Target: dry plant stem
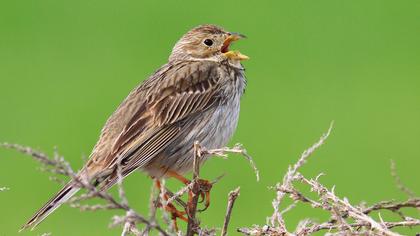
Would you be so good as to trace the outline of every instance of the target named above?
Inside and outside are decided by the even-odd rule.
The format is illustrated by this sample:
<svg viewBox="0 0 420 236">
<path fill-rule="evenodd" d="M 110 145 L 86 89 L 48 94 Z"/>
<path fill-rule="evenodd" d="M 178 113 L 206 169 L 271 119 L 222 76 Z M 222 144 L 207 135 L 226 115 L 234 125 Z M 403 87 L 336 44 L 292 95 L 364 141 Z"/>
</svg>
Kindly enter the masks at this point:
<svg viewBox="0 0 420 236">
<path fill-rule="evenodd" d="M 170 194 L 168 195 L 173 195 L 165 202 L 168 204 L 173 202 L 177 200 L 182 196 L 193 188 L 194 183 L 193 181 L 187 185 L 183 187 L 175 193 L 174 194 Z M 168 192 L 167 188 L 165 191 L 168 193 Z M 181 205 L 183 205 L 182 203 Z"/>
<path fill-rule="evenodd" d="M 410 220 L 410 221 L 390 222 L 380 222 L 388 229 L 390 229 L 396 227 L 408 227 L 417 226 L 420 224 L 420 220 Z M 321 223 L 323 224 L 316 225 L 312 228 L 312 232 L 317 232 L 322 230 L 341 229 L 342 226 L 336 224 L 330 223 Z M 355 229 L 362 227 L 371 227 L 371 225 L 367 222 L 361 222 L 359 223 L 353 223 L 348 225 L 352 228 Z M 388 235 L 386 234 L 373 234 L 373 233 L 370 235 Z M 398 235 L 400 234 L 394 233 L 392 234 L 394 235 Z"/>
<path fill-rule="evenodd" d="M 131 210 L 126 210 L 126 215 L 125 222 L 123 227 L 123 231 L 121 235 L 124 236 L 132 233 L 132 234 L 140 236 L 140 232 L 137 228 L 136 223 L 136 216 L 137 214 L 133 211 L 135 210 L 129 209 Z M 121 204 L 126 207 L 129 208 L 128 200 L 127 200 L 125 192 L 123 188 L 122 182 L 123 178 L 121 172 L 122 171 L 121 166 L 120 160 L 118 160 L 117 165 L 117 178 L 118 176 L 117 183 L 119 196 Z M 151 224 L 149 221 L 147 225 Z"/>
<path fill-rule="evenodd" d="M 141 236 L 141 232 L 137 229 L 135 215 L 133 211 L 127 211 L 126 213 L 125 222 L 123 228 L 123 232 L 122 230 L 121 236 L 125 236 L 131 234 L 133 234 L 137 236 Z"/>
<path fill-rule="evenodd" d="M 80 187 L 86 190 L 86 193 L 74 197 L 67 202 L 72 207 L 78 208 L 82 211 L 89 211 L 119 209 L 125 211 L 125 216 L 113 216 L 110 226 L 123 225 L 123 230 L 122 235 L 130 234 L 139 235 L 148 235 L 152 229 L 157 230 L 160 235 L 178 234 L 181 232 L 175 232 L 171 226 L 166 212 L 162 213 L 164 221 L 169 223 L 168 232 L 158 225 L 156 219 L 156 204 L 159 198 L 160 202 L 164 205 L 175 201 L 187 210 L 188 218 L 187 235 L 193 235 L 197 233 L 201 235 L 207 235 L 214 234 L 214 230 L 200 228 L 198 219 L 195 217 L 197 210 L 198 199 L 203 187 L 199 179 L 199 163 L 203 155 L 212 155 L 226 158 L 228 153 L 242 154 L 250 163 L 254 170 L 258 181 L 259 179 L 259 173 L 251 157 L 239 143 L 232 148 L 224 148 L 209 150 L 201 147 L 197 141 L 194 146 L 195 153 L 193 179 L 190 184 L 181 189 L 174 194 L 165 187 L 164 180 L 162 186 L 161 193 L 167 194 L 171 197 L 166 201 L 160 194 L 155 201 L 152 193 L 151 195 L 151 204 L 149 216 L 149 220 L 137 213 L 130 207 L 124 190 L 122 186 L 122 177 L 119 163 L 117 167 L 118 182 L 117 183 L 119 200 L 115 199 L 110 193 L 100 191 L 90 183 L 82 182 L 77 178 L 77 174 L 70 166 L 63 157 L 58 154 L 57 149 L 54 149 L 53 159 L 44 153 L 31 148 L 16 144 L 0 143 L 1 148 L 2 147 L 16 150 L 30 156 L 34 159 L 42 164 L 41 170 L 51 172 L 49 173 L 70 177 Z M 104 204 L 89 205 L 87 204 L 81 204 L 81 201 L 98 198 L 104 200 Z M 192 194 L 188 205 L 182 201 L 181 197 L 188 192 Z M 56 176 L 51 176 L 50 179 L 61 184 L 67 183 Z M 137 229 L 137 223 L 145 224 L 145 228 L 141 231 Z M 222 176 L 210 183 L 215 184 Z M 4 188 L 0 188 L 0 191 L 4 191 Z"/>
<path fill-rule="evenodd" d="M 276 224 L 280 227 L 282 231 L 288 233 L 283 217 L 279 209 L 280 204 L 283 200 L 286 195 L 288 190 L 292 188 L 292 183 L 299 168 L 304 165 L 307 160 L 315 150 L 319 148 L 326 140 L 330 134 L 333 126 L 333 122 L 332 122 L 327 132 L 321 136 L 318 142 L 314 144 L 308 149 L 304 151 L 299 159 L 293 166 L 289 166 L 289 168 L 287 172 L 283 178 L 283 182 L 276 185 L 276 189 L 281 191 L 277 191 L 277 195 L 272 204 L 274 209 L 274 212 L 270 219 L 271 226 L 275 226 Z"/>
<path fill-rule="evenodd" d="M 200 155 L 202 154 L 200 146 L 198 142 L 194 142 L 194 151 L 193 174 L 193 178 L 191 182 L 192 184 L 190 191 L 191 195 L 187 205 L 187 212 L 188 220 L 187 231 L 186 235 L 189 236 L 193 236 L 197 231 L 198 224 L 197 220 L 195 216 L 197 209 L 198 200 L 200 192 L 199 175 L 200 161 L 202 156 Z"/>
<path fill-rule="evenodd" d="M 119 207 L 114 205 L 115 204 L 98 204 L 92 205 L 84 204 L 86 205 L 76 203 L 72 203 L 70 206 L 74 208 L 78 208 L 81 211 L 92 211 L 105 210 L 120 209 Z"/>
<path fill-rule="evenodd" d="M 388 201 L 383 201 L 376 204 L 363 210 L 363 214 L 368 214 L 374 211 L 383 210 L 387 210 L 395 212 L 403 208 L 415 208 L 419 209 L 420 207 L 420 199 L 418 198 L 413 198 L 402 202 Z"/>
<path fill-rule="evenodd" d="M 223 236 L 227 235 L 227 231 L 230 220 L 233 207 L 236 200 L 239 195 L 240 189 L 240 187 L 237 188 L 229 193 L 228 196 L 228 203 L 223 226 L 221 234 Z"/>
<path fill-rule="evenodd" d="M 121 203 L 123 205 L 128 207 L 128 201 L 126 197 L 125 191 L 124 191 L 122 183 L 123 179 L 121 171 L 122 171 L 121 164 L 121 160 L 118 160 L 117 165 L 117 180 L 118 192 Z"/>
<path fill-rule="evenodd" d="M 410 189 L 404 185 L 399 176 L 397 173 L 396 169 L 396 165 L 394 161 L 392 159 L 391 161 L 391 174 L 395 181 L 396 185 L 400 190 L 401 191 L 405 193 L 411 198 L 415 197 L 415 193 Z"/>
<path fill-rule="evenodd" d="M 150 190 L 149 207 L 149 222 L 152 224 L 156 224 L 156 219 L 157 203 L 159 200 L 159 196 L 157 196 L 156 191 L 156 180 L 153 180 L 153 182 Z M 151 225 L 146 225 L 146 227 L 144 229 L 140 234 L 141 235 L 149 235 L 152 229 L 150 226 Z"/>
<path fill-rule="evenodd" d="M 270 219 L 270 225 L 266 225 L 261 227 L 257 225 L 249 228 L 241 228 L 237 231 L 247 235 L 281 235 L 300 236 L 309 235 L 323 230 L 327 230 L 329 235 L 378 235 L 395 236 L 399 234 L 389 230 L 395 227 L 411 227 L 420 225 L 420 219 L 417 219 L 405 216 L 400 210 L 403 208 L 420 208 L 420 199 L 414 198 L 402 202 L 388 201 L 382 201 L 369 207 L 351 205 L 347 199 L 338 197 L 334 192 L 334 188 L 328 189 L 319 182 L 319 178 L 322 174 L 313 179 L 308 179 L 298 172 L 299 168 L 303 165 L 311 154 L 324 143 L 331 131 L 331 125 L 326 134 L 322 135 L 319 141 L 313 145 L 303 153 L 297 163 L 289 167 L 282 183 L 278 183 L 274 189 L 278 192 L 273 202 L 274 212 Z M 301 220 L 294 232 L 289 232 L 283 219 L 284 213 L 292 209 L 299 203 L 304 203 L 309 204 L 314 208 L 318 208 L 329 213 L 331 217 L 329 221 L 322 223 L 315 223 L 308 219 Z M 318 195 L 319 199 L 311 199 L 300 192 L 295 186 L 295 182 L 301 182 L 305 185 L 310 187 L 312 192 L 314 192 Z M 379 210 L 388 210 L 396 213 L 401 216 L 403 220 L 399 222 L 390 222 L 383 219 L 380 214 Z M 392 174 L 396 180 L 397 184 L 401 190 L 411 196 L 413 196 L 412 191 L 408 191 L 401 182 L 393 165 L 392 170 Z M 282 211 L 279 206 L 287 195 L 295 201 Z M 379 213 L 379 221 L 374 220 L 369 214 Z"/>
<path fill-rule="evenodd" d="M 340 224 L 336 221 L 328 222 L 317 224 L 307 220 L 303 220 L 299 225 L 295 232 L 287 234 L 278 227 L 263 226 L 263 227 L 256 226 L 249 228 L 241 228 L 237 231 L 247 235 L 309 235 L 324 230 L 338 230 L 338 235 L 390 235 L 381 232 L 371 231 L 371 223 L 368 221 L 359 221 L 356 223 L 351 223 L 344 225 Z M 412 199 L 402 202 L 390 202 L 392 201 L 381 202 L 374 205 L 363 210 L 363 214 L 368 214 L 380 210 L 398 211 L 402 208 L 418 208 L 420 204 L 420 199 Z M 396 227 L 411 227 L 420 225 L 420 220 L 408 217 L 404 217 L 404 220 L 399 222 L 390 222 L 382 221 L 380 224 L 384 226 L 387 230 Z M 368 231 L 364 233 L 364 231 L 357 234 L 357 230 L 361 229 L 364 226 Z M 332 211 L 330 207 L 325 204 L 323 210 Z M 322 204 L 318 203 L 315 207 L 322 208 Z M 348 231 L 354 231 L 354 234 L 344 233 Z M 351 215 L 342 216 L 342 220 L 343 220 Z M 399 235 L 392 232 L 392 235 Z M 319 187 L 315 188 L 319 190 Z"/>
<path fill-rule="evenodd" d="M 70 173 L 74 173 L 71 169 L 69 164 L 65 161 L 63 157 L 60 156 L 55 152 L 54 158 L 51 158 L 46 154 L 42 152 L 36 150 L 30 147 L 26 147 L 18 144 L 12 144 L 8 143 L 4 142 L 6 143 L 0 143 L 0 147 L 16 150 L 17 151 L 32 157 L 35 160 L 39 162 L 44 165 L 45 168 L 42 170 L 47 171 L 56 174 L 64 175 L 68 177 Z"/>
<path fill-rule="evenodd" d="M 205 148 L 201 148 L 201 154 L 204 155 L 209 155 L 216 156 L 224 158 L 228 158 L 228 153 L 239 154 L 246 158 L 249 162 L 255 173 L 257 181 L 261 180 L 260 179 L 259 171 L 255 164 L 252 157 L 246 151 L 241 144 L 237 143 L 231 148 L 226 147 L 217 149 L 206 150 Z"/>
<path fill-rule="evenodd" d="M 43 169 L 54 174 L 58 174 L 72 178 L 74 182 L 87 191 L 87 193 L 83 194 L 79 197 L 75 197 L 70 202 L 71 206 L 79 208 L 82 210 L 101 210 L 118 209 L 123 210 L 127 213 L 125 217 L 114 216 L 110 226 L 115 226 L 120 224 L 124 225 L 123 233 L 134 233 L 137 231 L 135 227 L 135 223 L 141 223 L 158 231 L 162 236 L 169 236 L 169 234 L 160 226 L 154 222 L 152 223 L 129 207 L 124 191 L 121 185 L 120 176 L 119 177 L 119 193 L 120 201 L 117 200 L 107 192 L 100 191 L 89 183 L 83 182 L 78 179 L 77 175 L 66 161 L 55 150 L 53 159 L 46 154 L 33 149 L 29 147 L 22 146 L 17 144 L 2 143 L 0 146 L 6 148 L 13 149 L 30 156 L 43 165 Z M 100 205 L 82 205 L 78 202 L 93 198 L 99 198 L 104 200 L 108 203 Z M 130 229 L 130 232 L 126 231 Z"/>
<path fill-rule="evenodd" d="M 273 236 L 294 235 L 310 235 L 317 232 L 325 230 L 339 230 L 338 234 L 339 233 L 346 233 L 341 235 L 382 235 L 380 234 L 376 234 L 373 232 L 366 232 L 358 234 L 351 234 L 343 230 L 342 226 L 332 223 L 325 222 L 327 223 L 316 224 L 310 225 L 311 221 L 309 221 L 301 227 L 297 227 L 301 229 L 296 230 L 296 233 L 285 234 L 284 232 L 279 231 L 279 229 L 274 227 L 266 226 L 261 227 L 256 225 L 250 228 L 239 228 L 237 231 L 245 235 L 269 235 Z M 420 225 L 420 220 L 409 220 L 411 221 L 391 222 L 381 222 L 385 227 L 389 229 L 397 227 L 411 227 Z M 352 223 L 348 225 L 352 228 L 357 229 L 363 227 L 370 227 L 370 224 L 367 222 L 361 222 L 359 223 Z"/>
<path fill-rule="evenodd" d="M 82 187 L 88 190 L 88 195 L 93 196 L 97 198 L 101 198 L 109 203 L 100 209 L 120 209 L 126 212 L 126 217 L 117 217 L 119 216 L 114 217 L 110 225 L 112 227 L 118 225 L 123 224 L 123 233 L 128 233 L 127 230 L 130 230 L 130 233 L 133 233 L 139 230 L 135 226 L 137 222 L 147 225 L 145 227 L 150 227 L 157 230 L 160 234 L 166 236 L 170 235 L 160 226 L 153 222 L 149 222 L 146 218 L 137 213 L 130 206 L 129 208 L 128 202 L 125 196 L 125 193 L 121 185 L 121 181 L 119 179 L 119 191 L 120 201 L 118 201 L 111 196 L 111 195 L 106 192 L 99 191 L 93 186 L 85 184 L 84 183 Z M 89 208 L 86 209 L 90 210 Z M 120 220 L 123 219 L 123 221 Z"/>
<path fill-rule="evenodd" d="M 333 206 L 338 208 L 342 211 L 348 213 L 349 217 L 354 219 L 359 222 L 364 222 L 373 230 L 377 231 L 381 235 L 393 236 L 400 235 L 391 231 L 386 227 L 372 218 L 365 214 L 359 209 L 353 206 L 347 201 L 341 199 L 336 196 L 333 192 L 328 190 L 327 188 L 322 185 L 317 181 L 312 179 L 309 180 L 302 176 L 303 175 L 298 174 L 298 179 L 302 181 L 302 182 L 311 186 L 313 191 L 317 192 L 321 198 L 325 196 L 324 201 L 331 201 Z M 342 222 L 345 222 L 341 215 L 337 215 L 338 219 L 342 220 Z M 346 224 L 345 226 L 347 229 L 348 227 Z M 330 206 L 329 209 L 333 209 Z M 328 204 L 327 202 L 324 203 Z"/>
<path fill-rule="evenodd" d="M 399 189 L 412 198 L 401 202 L 391 201 L 382 201 L 369 207 L 352 205 L 346 198 L 341 198 L 336 195 L 333 188 L 329 189 L 319 182 L 319 178 L 322 174 L 312 179 L 304 177 L 298 170 L 304 164 L 314 151 L 322 145 L 330 134 L 332 127 L 332 123 L 327 132 L 314 144 L 302 154 L 297 163 L 289 167 L 287 172 L 283 178 L 283 182 L 276 184 L 275 189 L 277 194 L 273 202 L 274 213 L 269 219 L 269 225 L 238 229 L 238 232 L 249 235 L 278 235 L 303 236 L 326 230 L 328 235 L 378 235 L 394 236 L 400 235 L 390 230 L 395 227 L 411 227 L 420 225 L 420 219 L 405 216 L 401 210 L 403 208 L 411 208 L 420 209 L 420 199 L 413 197 L 414 193 L 403 185 L 395 169 L 395 163 L 391 163 L 391 173 Z M 159 196 L 155 196 L 152 189 L 150 199 L 150 211 L 147 219 L 130 207 L 122 183 L 121 169 L 119 164 L 117 165 L 118 187 L 118 199 L 106 192 L 101 192 L 92 184 L 80 181 L 68 163 L 55 150 L 53 158 L 43 153 L 22 145 L 4 143 L 0 146 L 17 150 L 31 156 L 43 165 L 43 170 L 56 174 L 69 177 L 87 192 L 71 199 L 70 204 L 82 210 L 100 210 L 119 209 L 125 211 L 124 215 L 113 217 L 110 226 L 122 226 L 122 235 L 147 235 L 157 233 L 164 236 L 175 235 L 182 235 L 182 232 L 174 232 L 169 223 L 168 232 L 156 222 L 156 205 L 159 200 L 163 204 L 175 202 L 186 209 L 188 215 L 187 236 L 197 235 L 215 235 L 215 230 L 200 227 L 200 223 L 196 216 L 198 200 L 204 186 L 199 179 L 199 162 L 204 155 L 211 155 L 226 157 L 228 153 L 239 153 L 249 160 L 255 171 L 258 180 L 259 173 L 251 158 L 240 145 L 230 148 L 223 148 L 211 150 L 207 150 L 196 142 L 194 146 L 194 163 L 193 178 L 190 184 L 173 193 L 165 187 L 165 182 L 162 183 Z M 327 222 L 316 223 L 308 219 L 303 219 L 298 225 L 294 232 L 289 232 L 283 219 L 283 215 L 294 208 L 298 203 L 305 203 L 329 213 L 331 217 Z M 239 194 L 239 188 L 229 194 L 228 204 L 221 235 L 226 235 L 234 203 Z M 317 194 L 318 199 L 307 197 L 295 187 L 295 182 L 300 182 L 309 187 Z M 402 220 L 397 222 L 386 221 L 379 214 L 381 210 L 388 210 L 396 213 L 401 216 Z M 105 200 L 105 204 L 89 205 L 79 204 L 83 201 L 92 198 Z M 280 207 L 286 196 L 292 198 L 293 203 L 281 209 Z M 189 191 L 190 196 L 188 204 L 182 201 L 181 197 Z M 379 221 L 375 220 L 370 215 L 375 213 L 379 215 Z M 52 180 L 59 182 L 61 180 L 53 176 Z M 141 230 L 137 229 L 141 224 L 145 226 Z M 170 197 L 165 201 L 163 194 Z M 163 222 L 171 222 L 166 217 Z M 0 188 L 1 192 L 8 188 Z M 167 213 L 163 211 L 163 216 Z"/>
</svg>

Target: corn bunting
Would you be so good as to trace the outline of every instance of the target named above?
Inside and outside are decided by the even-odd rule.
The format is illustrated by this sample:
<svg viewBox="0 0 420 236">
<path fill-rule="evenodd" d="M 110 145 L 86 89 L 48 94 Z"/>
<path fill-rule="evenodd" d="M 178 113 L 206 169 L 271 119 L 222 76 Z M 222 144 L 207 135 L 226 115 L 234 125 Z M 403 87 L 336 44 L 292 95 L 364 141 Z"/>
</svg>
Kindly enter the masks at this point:
<svg viewBox="0 0 420 236">
<path fill-rule="evenodd" d="M 102 129 L 100 137 L 92 152 L 88 161 L 77 175 L 78 181 L 92 183 L 102 190 L 106 190 L 115 184 L 118 178 L 116 165 L 120 165 L 123 178 L 138 169 L 157 179 L 175 177 L 185 182 L 189 182 L 181 175 L 193 169 L 193 145 L 195 140 L 208 149 L 224 147 L 236 129 L 239 115 L 240 100 L 246 85 L 244 74 L 244 69 L 240 62 L 249 58 L 237 51 L 229 50 L 230 43 L 244 37 L 243 35 L 226 31 L 220 27 L 213 25 L 201 25 L 187 32 L 175 45 L 167 63 L 161 67 L 145 81 L 133 90 L 110 117 Z M 71 180 L 34 215 L 22 228 L 27 228 L 36 226 L 63 203 L 73 196 L 80 188 L 76 180 Z M 200 161 L 200 165 L 209 157 L 205 156 Z"/>
</svg>

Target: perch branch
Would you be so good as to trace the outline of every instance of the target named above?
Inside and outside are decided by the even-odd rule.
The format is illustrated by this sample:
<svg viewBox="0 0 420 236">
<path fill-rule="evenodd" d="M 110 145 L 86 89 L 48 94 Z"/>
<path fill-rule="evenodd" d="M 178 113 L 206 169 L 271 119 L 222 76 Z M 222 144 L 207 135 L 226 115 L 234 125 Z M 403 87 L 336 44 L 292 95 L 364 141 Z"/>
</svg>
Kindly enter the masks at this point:
<svg viewBox="0 0 420 236">
<path fill-rule="evenodd" d="M 229 193 L 228 196 L 228 201 L 227 208 L 224 220 L 224 222 L 221 235 L 223 236 L 227 235 L 227 231 L 230 220 L 233 207 L 236 200 L 239 195 L 240 191 L 240 187 L 237 188 Z"/>
<path fill-rule="evenodd" d="M 194 144 L 194 149 L 193 172 L 193 177 L 192 182 L 191 180 L 192 185 L 190 189 L 190 195 L 187 207 L 188 224 L 187 227 L 187 236 L 191 236 L 195 234 L 197 231 L 198 222 L 195 216 L 196 215 L 198 200 L 200 193 L 200 189 L 199 176 L 200 166 L 199 162 L 201 161 L 202 154 L 200 145 L 197 141 Z"/>
<path fill-rule="evenodd" d="M 395 164 L 392 165 L 392 173 L 400 190 L 408 194 L 411 198 L 405 201 L 400 202 L 392 201 L 382 201 L 369 207 L 359 206 L 354 206 L 345 198 L 341 198 L 336 195 L 334 186 L 330 190 L 320 183 L 319 179 L 323 174 L 318 175 L 314 178 L 309 179 L 298 172 L 300 167 L 304 165 L 309 157 L 324 143 L 331 132 L 332 124 L 330 128 L 319 140 L 303 153 L 297 162 L 293 165 L 289 167 L 281 183 L 276 184 L 274 188 L 276 192 L 276 196 L 273 202 L 274 213 L 269 219 L 270 225 L 246 227 L 239 228 L 237 231 L 246 235 L 301 236 L 311 235 L 324 230 L 328 231 L 328 235 L 378 235 L 395 236 L 399 234 L 390 230 L 395 227 L 411 227 L 420 225 L 420 219 L 405 216 L 401 211 L 402 208 L 420 208 L 420 199 L 413 197 L 414 193 L 406 188 L 401 182 L 395 170 Z M 309 219 L 304 219 L 299 222 L 294 232 L 289 232 L 283 218 L 284 213 L 292 209 L 299 203 L 308 204 L 330 214 L 330 219 L 322 223 L 317 223 Z M 404 220 L 397 222 L 387 221 L 382 218 L 379 211 L 388 210 L 397 213 Z M 303 186 L 309 187 L 311 192 L 316 192 L 318 199 L 308 198 L 296 186 L 297 182 L 303 183 Z M 290 197 L 294 202 L 287 206 L 282 211 L 281 206 L 286 196 Z M 369 214 L 377 213 L 379 216 L 379 220 L 374 220 Z"/>
</svg>

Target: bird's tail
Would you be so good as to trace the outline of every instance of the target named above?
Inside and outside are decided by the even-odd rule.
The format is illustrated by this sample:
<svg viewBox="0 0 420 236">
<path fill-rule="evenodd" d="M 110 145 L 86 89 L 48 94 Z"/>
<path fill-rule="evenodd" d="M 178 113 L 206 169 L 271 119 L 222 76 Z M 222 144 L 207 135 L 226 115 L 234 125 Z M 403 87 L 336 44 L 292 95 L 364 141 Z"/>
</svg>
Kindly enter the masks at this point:
<svg viewBox="0 0 420 236">
<path fill-rule="evenodd" d="M 50 214 L 55 210 L 61 205 L 68 200 L 81 189 L 72 181 L 71 181 L 68 183 L 53 197 L 41 208 L 35 213 L 25 225 L 24 224 L 20 230 L 21 231 L 28 228 L 34 229 L 39 223 L 40 223 Z"/>
</svg>

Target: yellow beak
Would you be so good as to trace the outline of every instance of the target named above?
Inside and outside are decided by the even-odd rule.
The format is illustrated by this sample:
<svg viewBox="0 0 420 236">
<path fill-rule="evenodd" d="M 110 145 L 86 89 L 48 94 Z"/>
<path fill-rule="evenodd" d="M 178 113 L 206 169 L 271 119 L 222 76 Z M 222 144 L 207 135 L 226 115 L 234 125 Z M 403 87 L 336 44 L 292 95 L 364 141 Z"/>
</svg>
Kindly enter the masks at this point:
<svg viewBox="0 0 420 236">
<path fill-rule="evenodd" d="M 229 51 L 223 54 L 225 55 L 225 56 L 230 59 L 242 61 L 240 60 L 248 60 L 249 58 L 249 57 L 243 54 L 242 54 L 238 51 Z"/>
<path fill-rule="evenodd" d="M 243 54 L 242 54 L 238 51 L 233 51 L 229 50 L 229 47 L 231 43 L 240 39 L 246 38 L 247 37 L 243 35 L 238 33 L 229 33 L 229 35 L 225 40 L 222 47 L 222 53 L 228 58 L 234 60 L 240 60 L 238 61 L 244 60 L 248 60 L 249 58 L 249 57 Z"/>
</svg>

